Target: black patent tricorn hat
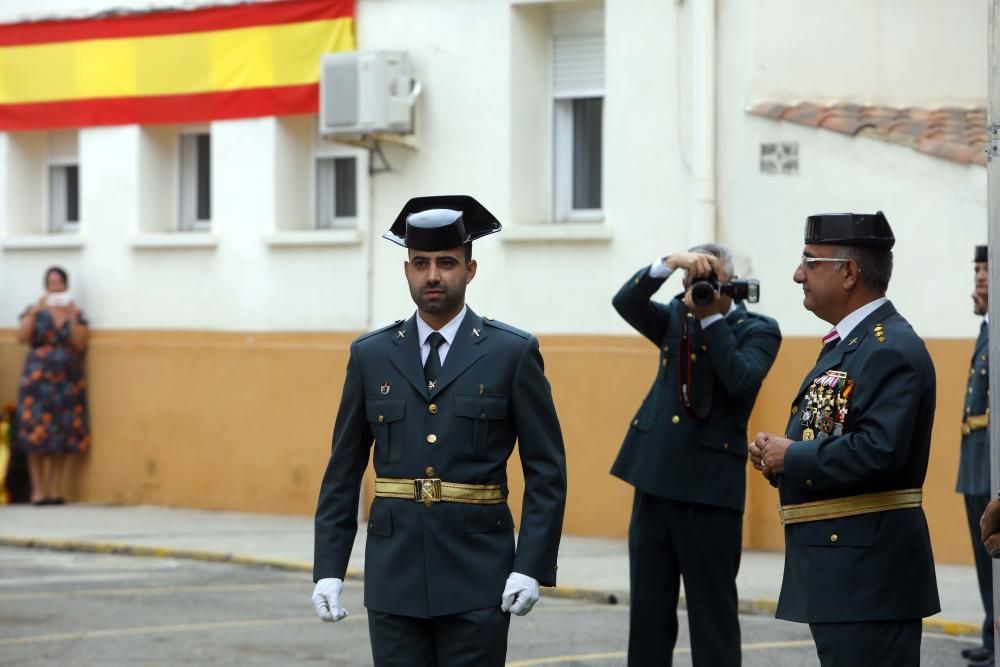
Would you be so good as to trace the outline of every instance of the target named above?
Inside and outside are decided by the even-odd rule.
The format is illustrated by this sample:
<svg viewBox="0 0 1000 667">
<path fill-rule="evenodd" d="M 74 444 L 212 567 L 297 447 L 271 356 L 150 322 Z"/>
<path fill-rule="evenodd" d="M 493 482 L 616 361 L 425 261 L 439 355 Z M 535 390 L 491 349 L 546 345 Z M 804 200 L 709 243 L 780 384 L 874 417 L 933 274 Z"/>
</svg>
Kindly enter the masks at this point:
<svg viewBox="0 0 1000 667">
<path fill-rule="evenodd" d="M 885 216 L 881 210 L 873 214 L 841 213 L 833 213 L 813 215 L 807 218 L 805 233 L 805 244 L 813 244 L 842 245 L 868 247 L 889 250 L 893 247 L 895 240 L 893 233 Z"/>
<path fill-rule="evenodd" d="M 401 246 L 417 250 L 438 251 L 459 247 L 472 240 L 500 231 L 502 227 L 496 217 L 470 195 L 445 195 L 417 197 L 409 200 L 383 237 Z"/>
<path fill-rule="evenodd" d="M 974 263 L 983 263 L 988 262 L 988 245 L 975 245 Z"/>
</svg>

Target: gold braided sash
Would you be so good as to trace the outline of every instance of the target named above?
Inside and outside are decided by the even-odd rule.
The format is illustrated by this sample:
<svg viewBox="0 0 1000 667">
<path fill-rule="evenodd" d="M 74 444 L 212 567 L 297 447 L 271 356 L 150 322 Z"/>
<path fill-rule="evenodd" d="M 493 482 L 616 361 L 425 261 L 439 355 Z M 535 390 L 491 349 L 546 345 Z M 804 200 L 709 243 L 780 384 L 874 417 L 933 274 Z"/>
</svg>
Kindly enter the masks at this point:
<svg viewBox="0 0 1000 667">
<path fill-rule="evenodd" d="M 920 508 L 922 500 L 922 488 L 912 488 L 851 496 L 826 500 L 779 506 L 779 517 L 783 525 L 815 521 L 908 508 Z"/>
<path fill-rule="evenodd" d="M 989 425 L 989 414 L 987 410 L 987 413 L 980 415 L 970 416 L 961 424 L 961 433 L 966 436 L 974 431 L 987 428 Z"/>
<path fill-rule="evenodd" d="M 454 502 L 470 504 L 500 504 L 507 500 L 501 485 L 491 484 L 469 484 L 444 482 L 437 478 L 411 479 L 376 478 L 375 483 L 375 497 L 384 497 L 405 499 L 423 503 L 428 506 L 436 502 Z"/>
</svg>

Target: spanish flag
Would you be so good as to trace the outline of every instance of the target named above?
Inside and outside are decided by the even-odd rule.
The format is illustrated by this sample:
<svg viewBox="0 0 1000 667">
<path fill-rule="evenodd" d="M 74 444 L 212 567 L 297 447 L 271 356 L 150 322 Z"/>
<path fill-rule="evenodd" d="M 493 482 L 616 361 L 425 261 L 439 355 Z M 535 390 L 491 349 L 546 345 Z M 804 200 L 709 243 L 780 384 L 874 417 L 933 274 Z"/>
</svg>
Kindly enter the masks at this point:
<svg viewBox="0 0 1000 667">
<path fill-rule="evenodd" d="M 29 130 L 123 124 L 191 123 L 223 119 L 315 113 L 318 108 L 318 80 L 322 53 L 354 50 L 354 0 L 282 0 L 269 2 L 108 16 L 97 18 L 0 24 L 0 130 Z"/>
</svg>

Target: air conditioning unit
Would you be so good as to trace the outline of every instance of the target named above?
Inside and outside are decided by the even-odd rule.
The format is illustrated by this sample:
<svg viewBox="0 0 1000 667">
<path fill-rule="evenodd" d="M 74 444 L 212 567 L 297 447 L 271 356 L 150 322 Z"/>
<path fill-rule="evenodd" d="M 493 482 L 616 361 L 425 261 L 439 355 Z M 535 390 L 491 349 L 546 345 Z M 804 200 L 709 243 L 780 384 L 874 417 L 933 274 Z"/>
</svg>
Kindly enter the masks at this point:
<svg viewBox="0 0 1000 667">
<path fill-rule="evenodd" d="M 421 88 L 420 83 L 414 78 L 411 64 L 405 52 L 376 50 L 324 54 L 321 61 L 319 130 L 322 135 L 361 135 L 375 133 L 407 134 L 413 131 L 413 107 Z"/>
</svg>

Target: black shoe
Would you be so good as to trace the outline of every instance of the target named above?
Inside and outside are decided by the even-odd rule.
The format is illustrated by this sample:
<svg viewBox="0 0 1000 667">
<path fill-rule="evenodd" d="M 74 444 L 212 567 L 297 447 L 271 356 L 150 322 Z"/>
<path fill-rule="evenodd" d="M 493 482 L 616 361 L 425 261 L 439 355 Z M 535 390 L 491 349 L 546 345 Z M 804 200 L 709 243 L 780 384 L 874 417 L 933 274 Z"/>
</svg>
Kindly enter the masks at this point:
<svg viewBox="0 0 1000 667">
<path fill-rule="evenodd" d="M 994 660 L 992 654 L 986 659 L 981 661 L 972 661 L 968 663 L 968 667 L 994 667 Z"/>
<path fill-rule="evenodd" d="M 962 657 L 971 661 L 972 662 L 981 662 L 993 658 L 993 651 L 983 646 L 962 649 L 961 654 Z"/>
<path fill-rule="evenodd" d="M 65 505 L 65 500 L 61 497 L 56 497 L 48 499 L 47 503 L 50 505 Z"/>
</svg>

